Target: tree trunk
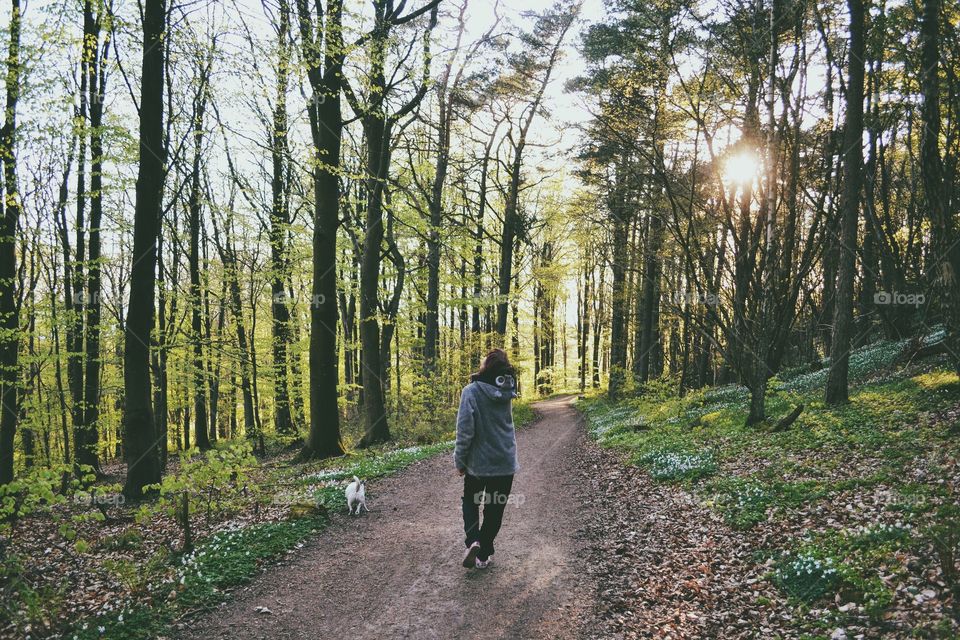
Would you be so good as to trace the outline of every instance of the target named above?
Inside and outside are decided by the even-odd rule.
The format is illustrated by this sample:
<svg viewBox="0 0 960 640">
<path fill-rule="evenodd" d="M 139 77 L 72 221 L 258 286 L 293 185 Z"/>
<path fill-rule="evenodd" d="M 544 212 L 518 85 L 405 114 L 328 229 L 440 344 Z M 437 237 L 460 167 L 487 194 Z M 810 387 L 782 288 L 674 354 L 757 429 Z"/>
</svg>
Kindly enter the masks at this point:
<svg viewBox="0 0 960 640">
<path fill-rule="evenodd" d="M 149 345 L 154 322 L 154 297 L 157 237 L 163 191 L 166 153 L 163 137 L 163 96 L 166 19 L 166 0 L 145 0 L 143 24 L 144 36 L 140 112 L 140 160 L 136 188 L 130 294 L 125 329 L 124 372 L 124 449 L 127 465 L 127 475 L 124 490 L 125 496 L 135 499 L 142 496 L 144 486 L 161 480 L 151 393 Z"/>
<path fill-rule="evenodd" d="M 379 278 L 384 234 L 383 221 L 383 192 L 389 164 L 389 128 L 385 117 L 374 116 L 364 120 L 367 148 L 367 195 L 366 224 L 361 265 L 360 295 L 361 378 L 364 391 L 364 435 L 361 441 L 361 447 L 388 441 L 390 437 L 384 397 L 384 383 L 380 376 L 384 366 L 381 359 L 379 308 Z M 375 75 L 375 86 L 386 86 L 381 69 L 379 75 Z"/>
<path fill-rule="evenodd" d="M 848 75 L 844 132 L 844 194 L 840 225 L 840 255 L 830 353 L 831 361 L 825 389 L 825 401 L 828 406 L 848 402 L 848 383 L 849 355 L 854 329 L 854 284 L 856 268 L 856 252 L 863 165 L 862 150 L 865 58 L 864 34 L 864 9 L 863 0 L 847 0 L 850 14 L 850 29 L 851 47 L 848 56 Z"/>
<path fill-rule="evenodd" d="M 427 263 L 428 269 L 424 341 L 424 376 L 429 378 L 436 366 L 439 332 L 439 304 L 441 236 L 440 231 L 443 220 L 443 192 L 449 161 L 451 131 L 453 112 L 449 102 L 450 97 L 447 92 L 451 69 L 448 64 L 442 83 L 438 88 L 439 105 L 438 142 L 435 172 L 429 199 L 429 230 L 427 242 Z"/>
<path fill-rule="evenodd" d="M 101 359 L 100 355 L 101 319 L 101 226 L 103 211 L 103 108 L 106 91 L 106 69 L 109 52 L 110 38 L 106 35 L 102 51 L 96 49 L 104 12 L 109 5 L 103 5 L 100 15 L 95 22 L 94 53 L 90 74 L 90 118 L 91 180 L 89 238 L 89 259 L 87 269 L 86 306 L 86 359 L 83 424 L 85 433 L 85 460 L 81 460 L 81 464 L 90 464 L 99 475 L 99 414 Z"/>
<path fill-rule="evenodd" d="M 921 112 L 922 128 L 920 151 L 921 172 L 925 197 L 931 225 L 931 240 L 934 262 L 931 266 L 938 285 L 941 307 L 947 329 L 948 350 L 955 369 L 960 373 L 960 279 L 960 247 L 956 241 L 955 225 L 947 204 L 947 196 L 943 178 L 944 171 L 939 149 L 941 126 L 939 91 L 939 77 L 941 0 L 924 0 L 921 27 L 921 89 L 923 100 Z"/>
<path fill-rule="evenodd" d="M 189 294 L 191 314 L 191 329 L 190 340 L 193 356 L 192 367 L 194 433 L 196 446 L 201 450 L 211 449 L 207 408 L 207 386 L 204 356 L 204 333 L 201 280 L 200 271 L 200 239 L 202 220 L 201 187 L 201 162 L 204 130 L 203 125 L 208 92 L 207 87 L 209 64 L 204 62 L 200 72 L 200 85 L 195 99 L 193 117 L 194 156 L 190 178 L 189 211 L 189 269 L 190 281 Z"/>
<path fill-rule="evenodd" d="M 416 93 L 394 112 L 388 114 L 387 97 L 394 85 L 388 83 L 385 70 L 385 62 L 388 55 L 391 28 L 408 20 L 399 16 L 403 3 L 394 12 L 391 1 L 374 0 L 376 18 L 370 41 L 370 61 L 367 75 L 369 84 L 368 104 L 362 106 L 351 89 L 348 94 L 353 110 L 360 116 L 366 138 L 366 185 L 367 197 L 366 224 L 360 273 L 360 302 L 361 376 L 363 387 L 364 434 L 359 445 L 365 447 L 391 439 L 385 404 L 385 388 L 388 382 L 383 376 L 389 364 L 383 360 L 379 311 L 379 280 L 384 237 L 383 204 L 390 172 L 393 126 L 421 102 L 427 91 L 431 56 L 430 49 L 430 35 L 437 22 L 439 0 L 431 1 L 419 10 L 413 11 L 410 16 L 430 11 L 430 21 L 423 39 L 423 81 Z"/>
<path fill-rule="evenodd" d="M 170 338 L 169 327 L 176 314 L 176 299 L 171 303 L 169 316 L 172 320 L 168 324 L 166 273 L 163 250 L 163 231 L 161 226 L 157 239 L 157 251 L 158 267 L 157 272 L 158 302 L 158 327 L 153 356 L 154 394 L 154 406 L 159 454 L 160 471 L 165 471 L 168 458 L 169 432 L 169 387 L 167 362 Z"/>
<path fill-rule="evenodd" d="M 608 393 L 611 399 L 615 400 L 621 397 L 627 374 L 627 341 L 626 308 L 628 304 L 628 292 L 626 288 L 626 277 L 629 258 L 628 252 L 630 221 L 626 203 L 624 181 L 622 166 L 618 171 L 617 182 L 609 203 L 613 219 L 612 274 L 613 272 L 610 329 L 610 376 L 608 386 Z"/>
<path fill-rule="evenodd" d="M 522 156 L 525 144 L 525 128 L 514 150 L 514 154 L 509 173 L 510 179 L 509 188 L 505 207 L 501 237 L 501 247 L 499 271 L 499 295 L 497 305 L 497 319 L 496 330 L 500 337 L 501 342 L 505 339 L 507 324 L 507 316 L 511 286 L 513 275 L 513 256 L 514 242 L 517 234 L 518 216 L 517 210 L 521 184 Z"/>
<path fill-rule="evenodd" d="M 656 370 L 660 343 L 659 313 L 660 293 L 660 250 L 662 243 L 662 221 L 657 212 L 651 212 L 643 274 L 642 302 L 641 306 L 642 314 L 638 319 L 640 335 L 640 353 L 634 356 L 639 359 L 638 374 L 639 382 L 647 382 L 651 375 L 651 370 Z"/>
<path fill-rule="evenodd" d="M 86 202 L 88 195 L 86 184 L 86 164 L 88 129 L 89 84 L 91 80 L 91 69 L 97 54 L 96 29 L 91 1 L 85 0 L 83 11 L 83 44 L 81 49 L 79 103 L 76 115 L 79 128 L 79 149 L 77 170 L 75 232 L 75 255 L 71 263 L 66 247 L 69 241 L 63 240 L 65 252 L 65 281 L 70 280 L 72 294 L 68 304 L 66 333 L 67 353 L 67 379 L 71 397 L 71 421 L 73 427 L 77 465 L 89 465 L 95 461 L 95 451 L 90 451 L 87 441 L 88 437 L 84 422 L 84 385 L 83 381 L 84 365 L 84 322 L 88 300 L 85 294 L 84 270 L 85 260 L 85 248 Z M 62 234 L 65 239 L 68 232 L 64 221 Z"/>
<path fill-rule="evenodd" d="M 308 78 L 312 89 L 312 102 L 308 109 L 315 161 L 312 173 L 314 191 L 312 289 L 309 356 L 310 400 L 310 430 L 301 456 L 305 458 L 338 456 L 344 453 L 340 435 L 339 396 L 339 357 L 336 338 L 338 318 L 337 299 L 336 239 L 340 212 L 340 191 L 339 176 L 341 136 L 343 124 L 340 109 L 344 52 L 342 33 L 342 0 L 329 0 L 325 17 L 317 16 L 325 31 L 321 39 L 326 47 L 321 65 L 319 53 L 320 42 L 315 40 L 314 21 L 306 0 L 296 0 Z"/>
<path fill-rule="evenodd" d="M 252 371 L 250 345 L 252 334 L 248 335 L 244 321 L 239 274 L 235 248 L 231 239 L 230 220 L 224 224 L 225 246 L 221 246 L 214 237 L 228 283 L 231 312 L 235 320 L 240 364 L 240 384 L 243 407 L 245 437 L 253 441 L 255 448 L 263 454 L 264 448 L 263 434 L 258 427 L 257 412 L 251 381 Z"/>
<path fill-rule="evenodd" d="M 509 183 L 503 218 L 499 272 L 499 297 L 497 303 L 497 318 L 496 329 L 502 343 L 505 339 L 510 291 L 513 278 L 514 242 L 521 229 L 518 209 L 522 178 L 523 156 L 529 130 L 534 120 L 541 110 L 542 101 L 561 51 L 562 43 L 575 17 L 577 9 L 569 13 L 552 17 L 560 20 L 552 25 L 555 30 L 551 35 L 555 37 L 554 41 L 547 43 L 549 54 L 541 64 L 541 76 L 531 99 L 524 110 L 516 141 L 513 145 L 513 154 L 509 170 Z"/>
<path fill-rule="evenodd" d="M 288 45 L 290 32 L 290 8 L 288 0 L 279 0 L 278 55 L 275 102 L 271 135 L 272 177 L 271 183 L 272 201 L 270 220 L 273 363 L 275 412 L 274 423 L 277 434 L 291 434 L 297 432 L 291 414 L 288 372 L 288 352 L 290 341 L 290 315 L 286 295 L 286 284 L 288 276 L 288 261 L 286 249 L 289 220 L 289 180 L 287 176 L 288 154 L 288 122 L 286 102 L 289 82 L 290 54 Z"/>
</svg>

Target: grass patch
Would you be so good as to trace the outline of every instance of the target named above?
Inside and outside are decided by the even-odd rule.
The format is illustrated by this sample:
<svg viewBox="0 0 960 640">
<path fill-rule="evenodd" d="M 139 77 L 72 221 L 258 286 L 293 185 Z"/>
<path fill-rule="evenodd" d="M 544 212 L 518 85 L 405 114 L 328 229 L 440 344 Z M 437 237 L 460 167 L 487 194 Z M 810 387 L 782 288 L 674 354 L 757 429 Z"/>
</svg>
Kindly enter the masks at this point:
<svg viewBox="0 0 960 640">
<path fill-rule="evenodd" d="M 899 523 L 876 523 L 852 529 L 833 530 L 813 536 L 803 541 L 797 550 L 780 560 L 772 577 L 773 583 L 791 597 L 808 603 L 838 593 L 841 601 L 862 604 L 867 614 L 878 621 L 895 596 L 889 583 L 889 575 L 904 571 L 896 555 L 916 543 L 912 525 Z M 887 580 L 881 579 L 881 575 L 887 576 Z"/>
<path fill-rule="evenodd" d="M 933 428 L 925 417 L 926 413 L 953 406 L 960 398 L 960 382 L 953 372 L 937 371 L 901 379 L 872 383 L 851 390 L 851 403 L 837 407 L 824 407 L 820 390 L 805 392 L 772 388 L 768 394 L 767 407 L 770 416 L 782 416 L 802 402 L 806 408 L 792 428 L 780 434 L 745 426 L 746 398 L 740 387 L 731 386 L 694 392 L 682 397 L 631 398 L 614 404 L 603 397 L 586 398 L 577 404 L 587 417 L 591 436 L 603 445 L 627 451 L 637 460 L 655 452 L 671 451 L 687 453 L 709 451 L 720 468 L 747 459 L 768 460 L 787 467 L 798 457 L 809 458 L 813 452 L 815 467 L 807 466 L 812 478 L 842 469 L 851 451 L 857 451 L 881 461 L 885 471 L 893 473 L 906 462 L 939 447 L 945 437 L 941 428 Z"/>
<path fill-rule="evenodd" d="M 83 622 L 65 636 L 74 640 L 146 640 L 163 636 L 172 620 L 171 608 L 167 606 L 149 607 L 140 605 L 122 608 L 114 614 L 100 616 Z"/>
<path fill-rule="evenodd" d="M 166 567 L 157 567 L 164 572 L 140 570 L 148 599 L 156 605 L 149 607 L 138 604 L 129 604 L 80 622 L 65 637 L 86 640 L 105 638 L 116 640 L 136 640 L 164 636 L 173 619 L 187 611 L 211 609 L 225 600 L 230 589 L 250 582 L 263 564 L 274 561 L 326 526 L 329 522 L 323 515 L 281 522 L 269 522 L 240 528 L 220 530 L 198 545 L 194 551 L 163 563 Z M 151 575 L 155 582 L 146 582 Z"/>
<path fill-rule="evenodd" d="M 195 551 L 180 558 L 176 578 L 162 587 L 160 593 L 176 591 L 180 606 L 190 608 L 208 608 L 222 601 L 224 590 L 248 583 L 256 573 L 259 565 L 276 559 L 307 538 L 325 528 L 328 522 L 327 518 L 319 516 L 283 522 L 273 522 L 217 532 L 201 545 Z"/>
<path fill-rule="evenodd" d="M 366 480 L 382 477 L 397 472 L 415 462 L 452 448 L 452 441 L 428 445 L 420 445 L 390 450 L 363 450 L 351 453 L 345 458 L 331 459 L 324 468 L 312 473 L 298 475 L 297 481 L 302 484 L 314 484 L 322 482 L 338 482 L 351 479 L 355 475 Z"/>
</svg>

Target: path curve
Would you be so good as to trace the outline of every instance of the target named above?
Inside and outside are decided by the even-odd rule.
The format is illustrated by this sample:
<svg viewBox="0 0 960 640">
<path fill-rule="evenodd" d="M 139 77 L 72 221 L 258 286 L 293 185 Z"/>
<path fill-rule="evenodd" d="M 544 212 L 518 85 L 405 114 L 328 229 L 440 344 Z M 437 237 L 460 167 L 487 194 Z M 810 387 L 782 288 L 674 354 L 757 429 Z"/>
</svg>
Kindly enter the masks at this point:
<svg viewBox="0 0 960 640">
<path fill-rule="evenodd" d="M 584 542 L 576 537 L 583 503 L 582 458 L 584 434 L 579 414 L 570 406 L 572 397 L 561 397 L 536 404 L 540 420 L 517 434 L 521 469 L 514 483 L 514 494 L 524 497 L 521 505 L 508 505 L 492 566 L 486 571 L 462 569 L 462 523 L 459 505 L 463 482 L 455 475 L 449 453 L 418 462 L 395 476 L 370 483 L 367 496 L 372 513 L 360 517 L 334 516 L 332 525 L 282 565 L 270 568 L 212 613 L 183 623 L 180 638 L 292 639 L 439 638 L 574 638 L 582 633 L 581 624 L 593 611 L 595 591 L 581 562 Z M 273 614 L 257 614 L 257 606 L 269 607 Z"/>
</svg>

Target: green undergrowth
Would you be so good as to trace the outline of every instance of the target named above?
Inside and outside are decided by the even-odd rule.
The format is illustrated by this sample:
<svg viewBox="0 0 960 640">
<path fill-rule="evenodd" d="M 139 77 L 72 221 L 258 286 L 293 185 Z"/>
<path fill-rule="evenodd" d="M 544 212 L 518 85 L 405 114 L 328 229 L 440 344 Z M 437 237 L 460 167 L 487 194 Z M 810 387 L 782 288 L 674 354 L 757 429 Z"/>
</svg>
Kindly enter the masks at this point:
<svg viewBox="0 0 960 640">
<path fill-rule="evenodd" d="M 368 481 L 378 479 L 395 473 L 418 461 L 452 449 L 453 443 L 449 441 L 430 445 L 420 445 L 385 451 L 366 451 L 350 454 L 345 460 L 341 459 L 332 466 L 298 477 L 296 481 L 304 485 L 318 486 L 312 494 L 318 504 L 329 510 L 341 508 L 343 504 L 343 485 L 355 476 Z"/>
<path fill-rule="evenodd" d="M 960 452 L 960 442 L 950 434 L 951 421 L 942 417 L 960 404 L 960 382 L 955 372 L 931 366 L 914 366 L 906 371 L 898 360 L 906 342 L 879 342 L 852 353 L 850 403 L 837 407 L 826 407 L 822 398 L 826 371 L 794 370 L 770 381 L 767 394 L 768 423 L 745 427 L 749 398 L 746 388 L 734 385 L 702 389 L 677 397 L 660 384 L 645 386 L 640 394 L 614 403 L 601 395 L 582 398 L 577 405 L 585 413 L 590 433 L 601 445 L 623 451 L 628 461 L 645 469 L 654 481 L 677 483 L 695 494 L 706 508 L 714 509 L 730 527 L 746 532 L 762 523 L 818 522 L 813 532 L 785 529 L 777 550 L 757 549 L 759 554 L 773 561 L 768 578 L 799 608 L 836 597 L 842 602 L 856 602 L 872 619 L 879 619 L 895 597 L 890 578 L 905 570 L 902 557 L 907 551 L 924 556 L 947 570 L 960 556 L 960 513 L 949 511 L 956 498 L 936 478 L 947 474 L 932 461 L 955 458 Z M 856 512 L 857 496 L 875 491 L 894 496 L 873 515 L 851 520 L 859 523 L 876 517 L 877 522 L 846 529 L 842 523 L 818 521 L 820 511 L 841 499 Z M 773 424 L 801 404 L 805 409 L 786 431 L 775 432 Z M 903 469 L 921 468 L 928 479 L 915 482 Z"/>
<path fill-rule="evenodd" d="M 329 520 L 321 515 L 284 521 L 264 523 L 218 531 L 198 545 L 192 552 L 185 554 L 158 554 L 163 571 L 151 574 L 156 580 L 142 584 L 142 597 L 155 605 L 131 604 L 81 622 L 67 637 L 80 639 L 109 638 L 118 640 L 154 638 L 163 635 L 173 620 L 187 612 L 212 609 L 226 598 L 229 590 L 248 583 L 257 575 L 260 567 L 279 558 L 311 536 L 325 528 Z M 131 573 L 138 570 L 134 567 L 127 567 Z"/>
<path fill-rule="evenodd" d="M 923 541 L 911 525 L 898 522 L 894 524 L 877 523 L 861 526 L 855 529 L 836 529 L 807 536 L 795 542 L 792 549 L 779 555 L 771 580 L 794 601 L 800 603 L 813 603 L 825 597 L 837 595 L 842 602 L 850 602 L 863 605 L 866 615 L 878 622 L 895 597 L 890 581 L 905 570 L 894 560 L 902 551 L 914 548 Z"/>
</svg>

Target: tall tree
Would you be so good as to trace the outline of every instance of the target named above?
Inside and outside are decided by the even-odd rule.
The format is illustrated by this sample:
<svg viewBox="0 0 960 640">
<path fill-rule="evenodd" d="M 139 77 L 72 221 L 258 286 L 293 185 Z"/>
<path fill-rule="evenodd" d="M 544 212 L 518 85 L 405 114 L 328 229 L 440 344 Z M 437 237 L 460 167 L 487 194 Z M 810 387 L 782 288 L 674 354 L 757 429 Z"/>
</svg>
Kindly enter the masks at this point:
<svg viewBox="0 0 960 640">
<path fill-rule="evenodd" d="M 429 87 L 430 54 L 430 38 L 437 21 L 437 6 L 441 0 L 434 0 L 404 15 L 405 1 L 395 6 L 393 0 L 374 0 L 374 26 L 365 38 L 368 49 L 368 67 L 366 71 L 367 96 L 364 102 L 346 81 L 343 88 L 353 110 L 360 120 L 365 134 L 366 192 L 365 232 L 361 264 L 360 289 L 361 374 L 364 393 L 364 434 L 360 446 L 367 446 L 391 439 L 385 402 L 383 351 L 380 318 L 380 274 L 385 236 L 384 219 L 384 202 L 389 179 L 394 126 L 420 104 Z M 429 13 L 429 22 L 423 37 L 423 76 L 415 93 L 397 108 L 391 111 L 389 99 L 397 92 L 397 87 L 388 78 L 386 65 L 394 29 Z"/>
<path fill-rule="evenodd" d="M 5 89 L 6 93 L 4 122 L 0 134 L 0 161 L 3 165 L 0 210 L 0 325 L 0 401 L 2 408 L 0 415 L 0 485 L 12 482 L 14 475 L 14 442 L 20 410 L 19 380 L 20 376 L 19 361 L 20 331 L 17 298 L 17 273 L 16 252 L 21 210 L 21 198 L 18 188 L 18 173 L 16 147 L 17 121 L 17 109 L 21 86 L 20 37 L 22 20 L 20 0 L 11 0 Z"/>
<path fill-rule="evenodd" d="M 77 463 L 89 465 L 99 472 L 99 435 L 101 364 L 102 273 L 101 226 L 103 217 L 104 109 L 107 86 L 107 64 L 110 52 L 113 12 L 113 0 L 108 0 L 99 5 L 99 10 L 92 20 L 90 41 L 93 49 L 89 69 L 91 174 L 90 179 L 90 210 L 85 305 L 85 349 L 83 436 L 83 452 L 77 451 Z M 85 5 L 85 26 L 90 9 L 88 1 Z M 101 32 L 103 36 L 102 45 L 99 45 Z"/>
<path fill-rule="evenodd" d="M 192 129 L 194 153 L 189 179 L 188 223 L 189 233 L 189 298 L 191 314 L 190 343 L 194 354 L 191 365 L 195 443 L 202 451 L 211 448 L 209 433 L 207 381 L 204 348 L 205 338 L 203 312 L 203 293 L 201 281 L 201 266 L 200 243 L 202 228 L 202 214 L 203 210 L 201 181 L 202 159 L 204 151 L 205 115 L 209 93 L 209 80 L 212 63 L 212 49 L 200 60 L 197 75 L 197 90 L 193 100 Z"/>
<path fill-rule="evenodd" d="M 521 231 L 518 207 L 522 183 L 523 162 L 530 129 L 535 119 L 540 113 L 545 93 L 561 53 L 564 39 L 579 11 L 579 5 L 560 2 L 539 16 L 532 32 L 521 37 L 521 43 L 524 49 L 513 61 L 514 70 L 510 82 L 520 85 L 515 87 L 518 93 L 533 96 L 523 104 L 517 127 L 509 133 L 512 151 L 509 167 L 509 184 L 506 196 L 500 245 L 499 290 L 496 331 L 503 338 L 506 334 L 508 309 L 514 265 L 514 243 Z"/>
<path fill-rule="evenodd" d="M 844 132 L 844 186 L 838 247 L 840 255 L 830 353 L 830 366 L 825 389 L 825 402 L 830 405 L 848 402 L 848 382 L 849 356 L 854 330 L 854 284 L 856 268 L 856 253 L 863 172 L 862 140 L 863 136 L 865 66 L 865 14 L 863 0 L 847 0 L 850 19 L 849 29 L 850 39 Z"/>
<path fill-rule="evenodd" d="M 945 187 L 943 161 L 940 154 L 941 116 L 939 68 L 940 58 L 941 0 L 923 0 L 920 30 L 921 48 L 921 91 L 923 98 L 921 110 L 920 170 L 931 230 L 932 270 L 938 286 L 940 302 L 948 332 L 948 351 L 956 369 L 960 374 L 960 250 L 954 217 L 948 206 L 948 198 Z"/>
<path fill-rule="evenodd" d="M 124 397 L 123 420 L 124 450 L 127 466 L 124 494 L 129 498 L 141 498 L 145 486 L 159 481 L 161 475 L 151 394 L 150 367 L 150 344 L 154 318 L 156 247 L 165 175 L 166 150 L 164 140 L 164 66 L 167 13 L 165 0 L 144 0 L 143 43 L 140 108 L 139 163 L 135 200 L 132 263 L 129 282 L 130 294 L 124 334 Z"/>
<path fill-rule="evenodd" d="M 256 451 L 263 453 L 265 449 L 263 434 L 259 424 L 252 380 L 253 376 L 253 361 L 252 351 L 253 331 L 248 331 L 244 317 L 239 262 L 233 236 L 233 216 L 229 214 L 223 225 L 224 237 L 222 241 L 219 236 L 220 230 L 214 221 L 214 243 L 222 262 L 225 276 L 230 310 L 233 316 L 236 335 L 240 374 L 240 384 L 244 421 L 244 436 L 251 440 Z"/>
<path fill-rule="evenodd" d="M 337 345 L 337 327 L 338 321 L 336 267 L 336 242 L 340 211 L 340 187 L 339 180 L 340 152 L 343 122 L 340 108 L 343 78 L 343 66 L 346 53 L 342 29 L 343 6 L 341 0 L 328 0 L 325 14 L 313 15 L 307 0 L 297 0 L 302 54 L 312 92 L 308 110 L 313 151 L 311 170 L 314 197 L 313 226 L 312 298 L 311 304 L 309 361 L 310 395 L 310 430 L 301 455 L 305 458 L 339 456 L 344 452 L 340 434 L 339 395 L 339 357 Z M 318 12 L 323 8 L 316 2 Z"/>
<path fill-rule="evenodd" d="M 278 9 L 276 82 L 272 123 L 272 129 L 270 133 L 272 169 L 271 183 L 272 199 L 270 214 L 271 274 L 274 387 L 274 400 L 275 404 L 274 425 L 279 434 L 290 434 L 296 431 L 291 412 L 288 372 L 288 354 L 291 338 L 290 324 L 291 320 L 286 291 L 289 274 L 287 251 L 289 222 L 289 165 L 287 97 L 291 62 L 290 49 L 291 10 L 288 0 L 280 0 Z"/>
<path fill-rule="evenodd" d="M 460 48 L 465 28 L 465 19 L 468 2 L 464 0 L 460 6 L 455 43 L 435 89 L 437 97 L 437 140 L 435 170 L 428 198 L 429 220 L 429 229 L 427 241 L 427 256 L 428 278 L 425 317 L 423 358 L 424 362 L 424 375 L 428 376 L 435 370 L 439 336 L 439 307 L 441 230 L 444 206 L 443 199 L 450 159 L 451 135 L 455 113 L 456 95 L 463 72 L 463 67 L 453 77 L 453 67 Z"/>
</svg>

